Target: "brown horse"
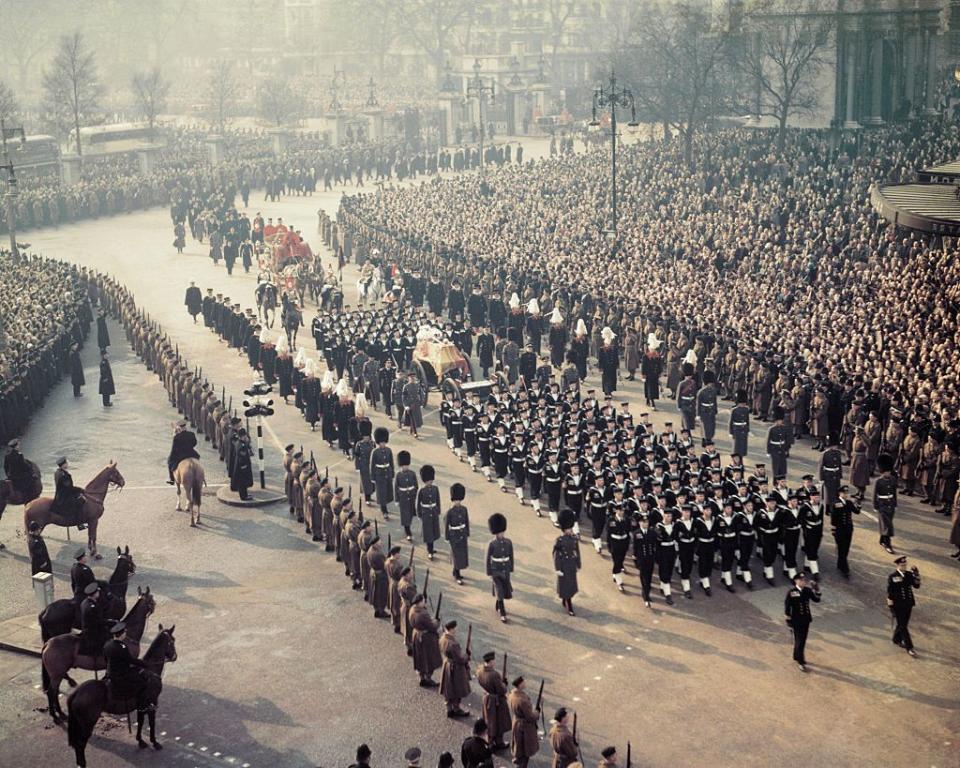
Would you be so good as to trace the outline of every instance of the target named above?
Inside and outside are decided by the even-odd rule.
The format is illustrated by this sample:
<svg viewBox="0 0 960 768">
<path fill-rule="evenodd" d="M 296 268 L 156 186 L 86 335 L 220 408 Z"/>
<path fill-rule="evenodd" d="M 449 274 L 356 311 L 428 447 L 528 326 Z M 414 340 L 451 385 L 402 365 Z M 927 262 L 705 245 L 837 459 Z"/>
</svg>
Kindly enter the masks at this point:
<svg viewBox="0 0 960 768">
<path fill-rule="evenodd" d="M 103 711 L 116 715 L 128 714 L 138 707 L 136 699 L 114 700 L 106 682 L 97 680 L 87 680 L 68 695 L 67 706 L 69 714 L 67 728 L 68 742 L 74 749 L 78 768 L 86 768 L 85 748 Z M 156 737 L 156 709 L 162 688 L 161 681 L 164 665 L 178 660 L 174 635 L 175 625 L 165 629 L 161 623 L 157 635 L 144 656 L 143 662 L 146 673 L 146 684 L 145 699 L 149 704 L 147 709 L 137 709 L 137 743 L 142 750 L 148 746 L 142 739 L 142 730 L 145 713 L 149 719 L 151 743 L 156 750 L 163 749 Z"/>
<path fill-rule="evenodd" d="M 80 635 L 70 633 L 56 636 L 44 643 L 41 654 L 42 666 L 42 683 L 48 699 L 48 708 L 52 718 L 57 724 L 64 715 L 59 703 L 60 684 L 70 669 L 77 668 L 94 671 L 106 669 L 106 665 L 103 656 L 94 657 L 80 654 Z M 140 640 L 145 630 L 147 619 L 155 609 L 155 600 L 148 587 L 145 591 L 138 590 L 138 600 L 123 620 L 127 626 L 127 635 L 126 644 L 132 656 L 139 657 Z"/>
<path fill-rule="evenodd" d="M 83 522 L 88 526 L 88 550 L 95 559 L 101 559 L 96 547 L 96 539 L 98 522 L 104 511 L 104 501 L 111 484 L 123 489 L 125 481 L 116 466 L 115 462 L 111 462 L 97 474 L 87 485 L 84 490 L 85 502 L 83 509 Z M 69 527 L 77 523 L 73 520 L 68 520 L 59 513 L 53 510 L 53 499 L 42 497 L 29 502 L 24 508 L 24 529 L 29 530 L 30 522 L 37 521 L 42 528 L 50 524 Z"/>
<path fill-rule="evenodd" d="M 181 502 L 181 488 L 186 489 L 187 499 L 187 506 L 191 514 L 191 528 L 200 525 L 200 512 L 202 489 L 205 484 L 205 474 L 199 460 L 192 458 L 188 458 L 180 461 L 173 473 L 177 491 L 177 511 L 182 511 Z"/>
<path fill-rule="evenodd" d="M 31 481 L 29 487 L 23 490 L 16 490 L 9 479 L 0 480 L 0 520 L 8 504 L 19 505 L 24 505 L 39 497 L 42 491 L 42 475 L 36 464 L 28 460 L 24 461 L 31 471 Z M 0 550 L 5 549 L 5 545 L 0 542 Z"/>
</svg>

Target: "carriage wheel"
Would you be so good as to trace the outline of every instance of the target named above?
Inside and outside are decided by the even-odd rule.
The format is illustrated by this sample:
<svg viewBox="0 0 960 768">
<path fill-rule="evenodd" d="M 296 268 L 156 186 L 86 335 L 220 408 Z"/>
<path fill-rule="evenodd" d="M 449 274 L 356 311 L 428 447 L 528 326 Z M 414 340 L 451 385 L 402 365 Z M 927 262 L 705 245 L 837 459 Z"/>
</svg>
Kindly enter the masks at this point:
<svg viewBox="0 0 960 768">
<path fill-rule="evenodd" d="M 455 379 L 445 376 L 440 385 L 441 392 L 445 398 L 448 393 L 453 393 L 456 398 L 462 400 L 463 398 L 460 382 Z"/>
</svg>

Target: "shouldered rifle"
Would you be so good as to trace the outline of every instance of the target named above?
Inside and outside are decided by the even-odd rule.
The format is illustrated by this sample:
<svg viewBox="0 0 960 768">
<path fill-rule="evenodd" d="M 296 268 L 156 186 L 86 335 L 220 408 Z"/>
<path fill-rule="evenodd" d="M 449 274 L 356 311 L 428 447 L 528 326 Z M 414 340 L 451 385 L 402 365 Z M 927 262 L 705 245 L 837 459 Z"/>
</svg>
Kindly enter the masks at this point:
<svg viewBox="0 0 960 768">
<path fill-rule="evenodd" d="M 408 565 L 409 567 L 413 567 L 414 561 L 415 545 L 411 543 L 411 548 L 409 561 Z"/>
<path fill-rule="evenodd" d="M 507 670 L 507 662 L 508 654 L 504 653 L 502 676 L 506 686 Z"/>
<path fill-rule="evenodd" d="M 389 555 L 390 550 L 392 550 L 392 537 L 391 533 L 388 532 L 388 533 L 387 551 Z"/>
<path fill-rule="evenodd" d="M 329 479 L 329 468 L 326 464 L 325 467 L 325 473 L 324 475 L 325 479 Z"/>
<path fill-rule="evenodd" d="M 441 610 L 443 594 L 441 590 L 438 595 L 437 605 L 436 606 L 435 619 L 438 623 L 440 620 L 440 610 Z"/>
<path fill-rule="evenodd" d="M 541 710 L 543 697 L 544 685 L 544 681 L 542 678 L 541 682 L 536 702 L 535 708 L 538 712 Z"/>
<path fill-rule="evenodd" d="M 430 570 L 428 566 L 426 572 L 422 594 L 425 600 L 427 597 L 427 590 L 429 582 Z"/>
<path fill-rule="evenodd" d="M 379 538 L 379 530 L 378 521 L 376 520 L 374 521 L 375 527 L 375 536 Z"/>
<path fill-rule="evenodd" d="M 577 713 L 575 710 L 573 718 L 572 737 L 575 743 L 579 746 L 577 736 L 577 732 L 578 718 Z"/>
<path fill-rule="evenodd" d="M 472 628 L 472 623 L 468 625 L 468 629 L 467 640 L 465 648 L 466 655 L 468 659 L 471 657 Z"/>
<path fill-rule="evenodd" d="M 632 768 L 631 744 L 628 740 L 627 749 L 627 759 L 626 768 Z"/>
</svg>

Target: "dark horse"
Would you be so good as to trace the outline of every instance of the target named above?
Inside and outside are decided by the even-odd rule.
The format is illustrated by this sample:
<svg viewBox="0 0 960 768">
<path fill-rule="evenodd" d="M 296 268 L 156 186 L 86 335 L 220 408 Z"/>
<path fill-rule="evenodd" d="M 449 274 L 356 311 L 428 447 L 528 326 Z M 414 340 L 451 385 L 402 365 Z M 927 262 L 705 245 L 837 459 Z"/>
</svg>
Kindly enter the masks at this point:
<svg viewBox="0 0 960 768">
<path fill-rule="evenodd" d="M 56 724 L 64 714 L 59 703 L 60 682 L 67 677 L 67 672 L 74 667 L 94 671 L 106 669 L 106 665 L 102 654 L 95 657 L 79 654 L 80 636 L 75 633 L 57 635 L 44 643 L 41 654 L 43 688 L 47 695 L 49 712 Z M 155 610 L 155 600 L 148 587 L 145 592 L 138 589 L 139 598 L 127 615 L 123 619 L 127 626 L 127 636 L 126 643 L 129 651 L 135 657 L 139 657 L 140 641 L 144 633 L 147 619 Z"/>
<path fill-rule="evenodd" d="M 0 480 L 0 519 L 8 504 L 24 505 L 39 497 L 42 492 L 42 476 L 40 470 L 34 462 L 25 459 L 26 465 L 31 469 L 31 481 L 29 487 L 21 491 L 16 490 L 9 479 Z M 0 542 L 0 550 L 5 549 L 5 545 Z"/>
<path fill-rule="evenodd" d="M 115 569 L 108 582 L 99 581 L 104 598 L 106 619 L 111 620 L 120 619 L 126 611 L 126 596 L 130 576 L 136 573 L 136 567 L 128 546 L 123 550 L 117 547 L 118 560 Z M 79 629 L 79 601 L 75 598 L 67 598 L 53 601 L 37 616 L 43 643 L 55 636 L 68 633 L 74 628 Z"/>
<path fill-rule="evenodd" d="M 116 715 L 130 714 L 136 707 L 136 699 L 115 700 L 110 696 L 108 685 L 105 681 L 88 680 L 78 686 L 67 696 L 68 721 L 67 728 L 68 742 L 74 749 L 78 768 L 86 768 L 85 748 L 103 711 Z M 162 748 L 155 734 L 156 709 L 162 688 L 161 680 L 164 666 L 167 662 L 175 662 L 177 658 L 174 635 L 175 625 L 165 630 L 161 624 L 157 635 L 143 658 L 144 667 L 147 671 L 147 698 L 150 706 L 145 710 L 137 710 L 137 741 L 141 750 L 149 745 L 141 738 L 145 713 L 149 719 L 150 740 L 154 748 L 158 750 Z"/>
</svg>

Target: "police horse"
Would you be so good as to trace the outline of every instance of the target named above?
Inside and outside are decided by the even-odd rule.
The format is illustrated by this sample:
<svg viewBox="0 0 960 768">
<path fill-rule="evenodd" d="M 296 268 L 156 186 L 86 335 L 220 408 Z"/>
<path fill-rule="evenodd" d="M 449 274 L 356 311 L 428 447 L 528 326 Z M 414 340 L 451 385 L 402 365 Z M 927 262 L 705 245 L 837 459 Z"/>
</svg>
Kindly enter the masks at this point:
<svg viewBox="0 0 960 768">
<path fill-rule="evenodd" d="M 25 505 L 39 497 L 42 492 L 42 475 L 36 464 L 29 460 L 24 460 L 30 471 L 30 483 L 23 489 L 16 489 L 11 481 L 7 479 L 0 481 L 0 520 L 8 504 L 17 505 Z M 0 550 L 5 549 L 5 545 L 0 542 Z"/>
<path fill-rule="evenodd" d="M 82 512 L 82 521 L 87 525 L 88 539 L 88 550 L 93 557 L 98 560 L 102 558 L 97 551 L 96 540 L 98 523 L 104 512 L 104 500 L 110 487 L 124 488 L 125 480 L 117 468 L 116 463 L 111 460 L 84 488 L 85 503 Z M 31 522 L 36 521 L 43 528 L 50 524 L 68 527 L 76 525 L 76 520 L 67 519 L 58 511 L 54 510 L 53 499 L 46 497 L 39 497 L 26 504 L 24 511 L 24 529 L 28 531 Z"/>
<path fill-rule="evenodd" d="M 183 511 L 181 504 L 181 489 L 185 490 L 187 507 L 191 515 L 191 527 L 197 527 L 200 523 L 200 513 L 202 490 L 205 483 L 205 473 L 199 460 L 194 458 L 185 458 L 179 462 L 173 474 L 177 492 L 177 502 L 176 511 Z"/>
<path fill-rule="evenodd" d="M 86 768 L 85 748 L 103 711 L 116 715 L 128 715 L 138 707 L 135 698 L 117 700 L 113 698 L 106 682 L 99 680 L 88 680 L 73 690 L 67 697 L 68 721 L 67 725 L 68 743 L 74 750 L 78 768 Z M 145 710 L 137 710 L 137 743 L 142 750 L 149 745 L 141 738 L 145 714 L 149 719 L 151 745 L 157 750 L 163 749 L 156 737 L 156 709 L 162 689 L 162 677 L 164 666 L 177 660 L 176 645 L 174 635 L 175 625 L 166 629 L 160 624 L 158 633 L 143 658 L 143 666 L 147 673 L 146 697 L 149 707 Z"/>
<path fill-rule="evenodd" d="M 41 653 L 42 675 L 42 684 L 48 700 L 48 711 L 56 724 L 65 716 L 59 704 L 60 683 L 65 679 L 70 683 L 69 670 L 75 668 L 96 671 L 106 669 L 106 664 L 102 655 L 92 656 L 80 653 L 81 647 L 81 636 L 73 633 L 65 633 L 53 637 L 44 643 Z M 148 617 L 154 612 L 156 604 L 149 587 L 144 592 L 138 587 L 138 600 L 122 620 L 127 626 L 127 637 L 126 644 L 132 656 L 139 657 L 140 641 L 144 633 Z"/>
</svg>

